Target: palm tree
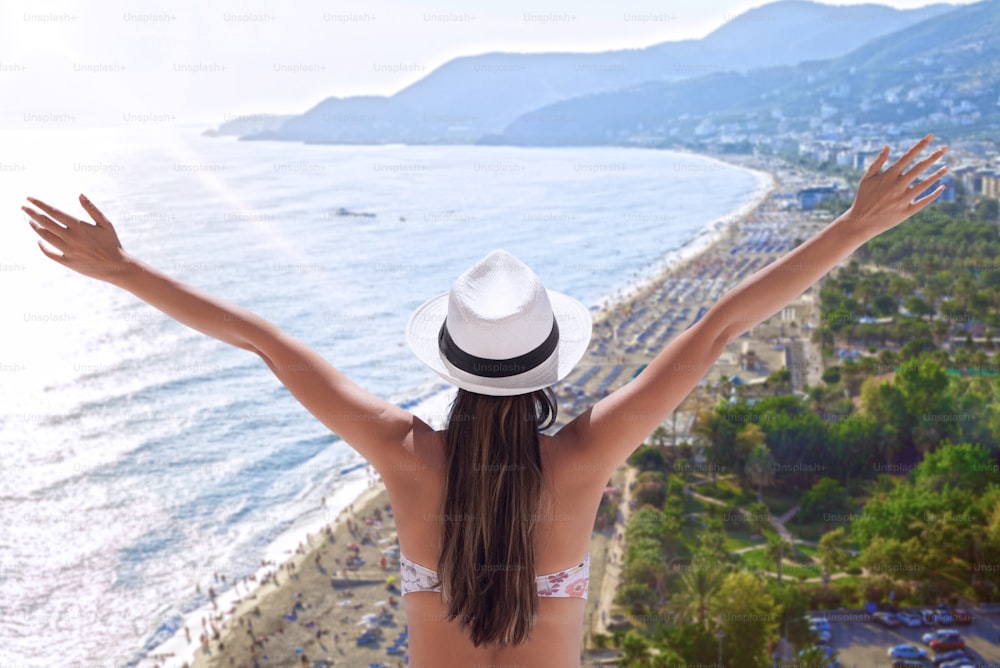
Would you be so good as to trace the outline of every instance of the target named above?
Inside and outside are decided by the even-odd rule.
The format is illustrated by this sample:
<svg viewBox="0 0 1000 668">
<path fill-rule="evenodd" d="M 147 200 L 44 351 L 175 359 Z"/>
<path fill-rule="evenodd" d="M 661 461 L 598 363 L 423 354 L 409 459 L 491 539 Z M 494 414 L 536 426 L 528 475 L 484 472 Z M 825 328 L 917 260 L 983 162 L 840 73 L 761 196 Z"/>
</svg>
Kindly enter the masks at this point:
<svg viewBox="0 0 1000 668">
<path fill-rule="evenodd" d="M 619 657 L 621 664 L 629 667 L 636 666 L 647 666 L 649 661 L 648 646 L 647 641 L 640 635 L 634 631 L 629 631 L 623 638 L 619 648 L 620 650 Z"/>
<path fill-rule="evenodd" d="M 761 441 L 754 446 L 750 453 L 745 469 L 747 477 L 751 483 L 757 486 L 758 494 L 758 503 L 762 503 L 762 486 L 770 486 L 773 482 L 775 461 L 768 448 L 763 442 L 763 436 L 761 432 Z M 746 427 L 745 430 L 757 426 L 752 423 Z"/>
<path fill-rule="evenodd" d="M 686 619 L 692 619 L 709 629 L 709 614 L 712 600 L 722 584 L 723 578 L 721 570 L 713 565 L 699 564 L 695 563 L 683 573 L 680 579 L 681 592 L 673 598 L 671 607 L 682 617 Z"/>
<path fill-rule="evenodd" d="M 750 514 L 750 524 L 755 533 L 762 535 L 765 529 L 771 526 L 769 507 L 764 502 L 759 501 L 750 505 L 746 511 Z"/>
<path fill-rule="evenodd" d="M 718 381 L 717 385 L 716 385 L 719 395 L 728 402 L 730 400 L 733 387 L 732 380 L 725 374 L 721 374 Z"/>
<path fill-rule="evenodd" d="M 787 544 L 781 534 L 770 537 L 765 548 L 768 559 L 774 561 L 776 564 L 777 579 L 780 587 L 782 584 L 783 560 Z"/>
<path fill-rule="evenodd" d="M 712 470 L 712 478 L 713 486 L 717 481 L 717 470 L 719 466 L 721 452 L 726 441 L 735 427 L 714 409 L 710 409 L 700 412 L 697 416 L 693 432 L 702 439 L 709 447 L 711 452 Z"/>
</svg>

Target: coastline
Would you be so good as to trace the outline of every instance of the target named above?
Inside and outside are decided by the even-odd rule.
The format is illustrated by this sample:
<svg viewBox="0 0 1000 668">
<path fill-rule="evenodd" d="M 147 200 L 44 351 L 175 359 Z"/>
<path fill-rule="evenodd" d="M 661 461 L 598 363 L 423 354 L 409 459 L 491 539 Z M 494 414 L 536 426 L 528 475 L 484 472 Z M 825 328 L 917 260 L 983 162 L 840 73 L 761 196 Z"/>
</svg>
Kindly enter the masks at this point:
<svg viewBox="0 0 1000 668">
<path fill-rule="evenodd" d="M 294 656 L 329 656 L 339 664 L 348 659 L 347 651 L 356 649 L 352 638 L 358 626 L 345 623 L 331 633 L 341 633 L 349 642 L 332 643 L 328 638 L 303 636 L 296 624 L 283 624 L 280 612 L 295 604 L 289 597 L 292 587 L 311 593 L 316 589 L 330 595 L 329 579 L 318 565 L 331 563 L 351 535 L 347 520 L 356 521 L 388 503 L 381 480 L 373 479 L 373 483 L 343 509 L 330 524 L 313 535 L 279 569 L 286 574 L 281 585 L 259 584 L 240 598 L 235 587 L 227 591 L 228 598 L 218 597 L 219 610 L 228 608 L 228 612 L 217 613 L 218 639 L 209 639 L 210 655 L 199 650 L 196 637 L 184 643 L 183 623 L 172 639 L 158 646 L 137 665 L 172 668 L 194 658 L 193 666 L 219 666 L 251 661 L 245 624 L 255 619 L 254 632 L 268 638 L 259 648 L 263 654 L 270 652 L 267 665 L 295 665 Z M 561 384 L 560 404 L 574 408 L 559 413 L 575 415 L 582 397 L 591 404 L 631 378 L 627 375 L 617 375 L 611 382 L 602 383 L 604 373 L 581 379 L 590 363 L 617 368 L 620 360 L 640 367 L 652 354 L 625 353 L 638 333 L 649 327 L 646 320 L 637 319 L 619 333 L 621 315 L 635 313 L 671 280 L 688 275 L 714 261 L 731 259 L 742 227 L 763 217 L 773 194 L 784 186 L 782 175 L 766 171 L 759 165 L 728 163 L 757 172 L 760 182 L 754 194 L 734 213 L 709 222 L 678 248 L 667 252 L 645 275 L 606 299 L 593 315 L 595 336 L 591 346 L 603 341 L 605 345 L 584 358 L 575 372 Z M 417 406 L 409 408 L 432 423 L 443 424 L 446 391 L 424 391 Z M 354 588 L 353 600 L 363 602 L 367 608 L 387 596 L 377 577 L 366 586 Z M 393 541 L 395 527 L 388 522 L 380 528 L 380 540 Z M 726 277 L 733 285 L 758 267 L 753 265 Z M 586 637 L 590 635 L 596 608 L 588 601 Z M 360 662 L 387 658 L 362 648 L 370 654 L 351 655 Z M 205 612 L 204 607 L 185 617 L 193 637 L 201 631 L 188 621 Z M 325 604 L 322 600 L 306 605 L 303 616 Z M 599 533 L 592 536 L 592 549 L 605 549 L 607 541 L 598 545 Z M 403 627 L 402 605 L 396 608 L 396 626 Z M 705 306 L 707 298 L 688 300 L 691 306 Z M 383 574 L 398 573 L 398 560 Z M 611 329 L 613 337 L 598 336 Z M 260 617 L 253 614 L 254 607 L 260 607 Z M 724 162 L 715 156 L 698 156 Z M 322 574 L 320 581 L 308 576 Z M 218 651 L 219 640 L 226 649 Z"/>
</svg>

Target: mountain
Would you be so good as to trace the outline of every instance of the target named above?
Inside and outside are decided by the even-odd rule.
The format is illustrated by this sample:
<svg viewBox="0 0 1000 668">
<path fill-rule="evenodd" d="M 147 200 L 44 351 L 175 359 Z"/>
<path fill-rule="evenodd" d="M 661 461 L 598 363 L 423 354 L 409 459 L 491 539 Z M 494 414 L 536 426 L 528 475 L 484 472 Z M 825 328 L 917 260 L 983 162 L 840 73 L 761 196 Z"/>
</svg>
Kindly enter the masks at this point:
<svg viewBox="0 0 1000 668">
<path fill-rule="evenodd" d="M 224 136 L 238 136 L 276 129 L 280 127 L 287 121 L 294 117 L 293 115 L 283 115 L 262 114 L 258 115 L 246 115 L 238 116 L 226 121 L 216 129 L 205 130 L 202 135 L 211 137 Z"/>
<path fill-rule="evenodd" d="M 725 72 L 674 82 L 650 82 L 623 90 L 589 95 L 559 102 L 524 114 L 498 134 L 483 139 L 484 143 L 547 145 L 622 143 L 653 143 L 695 146 L 707 140 L 727 137 L 745 140 L 804 130 L 817 137 L 882 136 L 913 130 L 922 134 L 931 130 L 943 137 L 995 136 L 1000 124 L 1000 13 L 1000 0 L 988 0 L 956 9 L 879 38 L 837 58 L 746 72 Z"/>
<path fill-rule="evenodd" d="M 455 58 L 392 96 L 331 97 L 277 128 L 251 134 L 244 139 L 288 140 L 316 143 L 472 143 L 485 134 L 496 133 L 523 114 L 561 100 L 636 86 L 648 82 L 678 81 L 719 71 L 745 72 L 762 67 L 791 64 L 841 55 L 875 38 L 952 10 L 952 6 L 939 4 L 905 11 L 879 5 L 828 5 L 800 0 L 781 0 L 734 17 L 703 39 L 666 42 L 641 49 L 593 53 L 553 53 L 535 54 L 493 53 Z"/>
</svg>

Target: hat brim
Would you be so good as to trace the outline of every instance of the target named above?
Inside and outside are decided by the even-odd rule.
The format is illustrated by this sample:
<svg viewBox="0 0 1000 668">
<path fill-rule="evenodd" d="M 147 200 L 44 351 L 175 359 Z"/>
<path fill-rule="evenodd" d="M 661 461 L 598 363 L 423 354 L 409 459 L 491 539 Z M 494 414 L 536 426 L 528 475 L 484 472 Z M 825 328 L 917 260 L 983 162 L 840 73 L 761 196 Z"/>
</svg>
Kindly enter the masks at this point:
<svg viewBox="0 0 1000 668">
<path fill-rule="evenodd" d="M 406 329 L 407 343 L 416 356 L 443 379 L 460 388 L 476 393 L 497 396 L 509 396 L 526 393 L 551 386 L 568 376 L 587 350 L 592 334 L 592 320 L 589 310 L 582 303 L 562 293 L 546 290 L 555 317 L 559 327 L 559 343 L 552 355 L 540 365 L 524 373 L 502 378 L 486 378 L 465 372 L 451 365 L 440 353 L 438 339 L 440 328 L 447 315 L 449 293 L 445 293 L 429 300 L 416 309 L 408 321 Z"/>
</svg>

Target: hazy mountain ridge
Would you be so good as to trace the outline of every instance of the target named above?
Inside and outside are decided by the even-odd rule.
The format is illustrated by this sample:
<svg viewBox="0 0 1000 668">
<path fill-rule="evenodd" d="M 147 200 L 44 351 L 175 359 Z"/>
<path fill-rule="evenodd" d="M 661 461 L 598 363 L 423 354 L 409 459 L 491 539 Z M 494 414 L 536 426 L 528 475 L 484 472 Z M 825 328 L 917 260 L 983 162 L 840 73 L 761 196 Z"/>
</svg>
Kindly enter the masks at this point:
<svg viewBox="0 0 1000 668">
<path fill-rule="evenodd" d="M 666 42 L 641 49 L 592 53 L 548 53 L 536 54 L 492 53 L 455 58 L 392 96 L 330 97 L 276 129 L 252 134 L 245 139 L 272 139 L 325 143 L 474 143 L 484 135 L 499 132 L 519 116 L 558 101 L 632 87 L 652 81 L 678 81 L 718 71 L 745 71 L 778 64 L 788 64 L 840 55 L 876 37 L 951 10 L 949 5 L 933 5 L 913 10 L 899 10 L 879 5 L 827 5 L 801 0 L 783 0 L 740 14 L 701 40 Z"/>
<path fill-rule="evenodd" d="M 693 144 L 699 136 L 717 135 L 719 126 L 730 134 L 779 133 L 807 129 L 833 133 L 850 129 L 862 135 L 864 128 L 878 126 L 877 134 L 921 126 L 922 130 L 967 135 L 991 131 L 1000 126 L 1000 39 L 1000 0 L 967 5 L 878 39 L 836 59 L 741 73 L 723 73 L 676 82 L 653 82 L 623 90 L 566 100 L 521 116 L 500 134 L 483 139 L 484 143 L 548 145 L 662 140 L 667 144 Z"/>
</svg>

